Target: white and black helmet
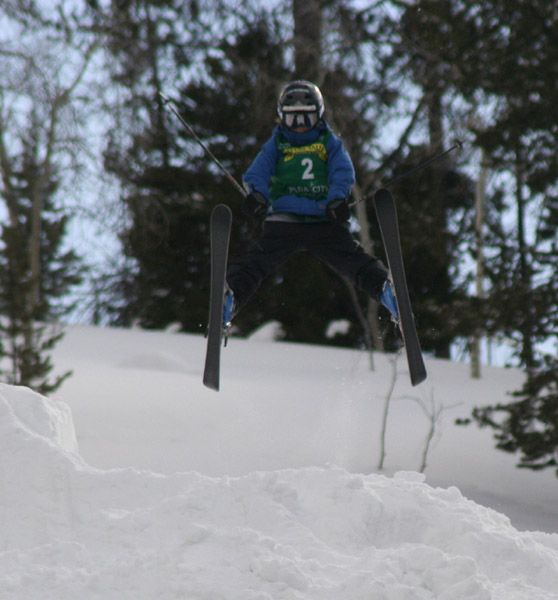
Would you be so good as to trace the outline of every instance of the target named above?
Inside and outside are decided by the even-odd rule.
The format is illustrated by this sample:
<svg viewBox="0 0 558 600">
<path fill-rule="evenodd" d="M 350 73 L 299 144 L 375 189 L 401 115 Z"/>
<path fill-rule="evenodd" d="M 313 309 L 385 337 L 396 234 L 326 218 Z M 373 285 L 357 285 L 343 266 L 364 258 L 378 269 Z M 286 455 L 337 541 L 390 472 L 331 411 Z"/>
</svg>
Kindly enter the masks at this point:
<svg viewBox="0 0 558 600">
<path fill-rule="evenodd" d="M 293 129 L 299 127 L 313 128 L 320 120 L 324 113 L 324 102 L 320 89 L 314 84 L 305 80 L 297 80 L 289 83 L 283 88 L 279 96 L 277 107 L 277 113 L 281 121 L 282 125 L 289 129 Z"/>
</svg>

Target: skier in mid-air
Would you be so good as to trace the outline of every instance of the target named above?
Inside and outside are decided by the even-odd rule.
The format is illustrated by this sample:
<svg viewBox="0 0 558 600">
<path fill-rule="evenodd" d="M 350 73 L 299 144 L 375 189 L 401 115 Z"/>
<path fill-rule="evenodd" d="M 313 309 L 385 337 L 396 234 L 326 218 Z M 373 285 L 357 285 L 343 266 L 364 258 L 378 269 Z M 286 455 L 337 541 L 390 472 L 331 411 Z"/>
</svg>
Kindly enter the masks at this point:
<svg viewBox="0 0 558 600">
<path fill-rule="evenodd" d="M 324 119 L 324 101 L 319 88 L 309 81 L 297 80 L 285 85 L 279 96 L 277 107 L 279 122 L 244 175 L 243 180 L 249 192 L 240 208 L 244 214 L 261 232 L 251 245 L 246 254 L 231 263 L 228 271 L 224 304 L 223 325 L 228 328 L 233 317 L 255 292 L 262 281 L 295 252 L 308 251 L 386 307 L 394 319 L 398 319 L 397 305 L 388 276 L 388 271 L 380 260 L 365 253 L 349 231 L 350 206 L 349 197 L 355 178 L 353 163 L 341 141 L 332 131 Z"/>
</svg>

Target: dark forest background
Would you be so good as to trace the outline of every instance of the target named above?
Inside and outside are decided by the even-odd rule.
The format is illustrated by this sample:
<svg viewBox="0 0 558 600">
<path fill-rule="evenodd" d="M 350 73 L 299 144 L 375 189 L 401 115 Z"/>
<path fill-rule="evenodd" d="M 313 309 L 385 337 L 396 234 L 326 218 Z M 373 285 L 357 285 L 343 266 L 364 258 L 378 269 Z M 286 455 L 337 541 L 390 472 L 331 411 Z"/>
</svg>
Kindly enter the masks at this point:
<svg viewBox="0 0 558 600">
<path fill-rule="evenodd" d="M 169 96 L 206 145 L 238 180 L 272 130 L 279 87 L 293 78 L 309 78 L 321 87 L 326 101 L 326 118 L 347 146 L 357 169 L 355 235 L 368 251 L 383 257 L 373 206 L 367 199 L 373 190 L 461 139 L 465 149 L 394 185 L 409 285 L 424 352 L 446 359 L 458 348 L 469 355 L 473 377 L 481 377 L 480 356 L 481 339 L 513 345 L 517 363 L 526 370 L 526 385 L 509 404 L 477 410 L 471 419 L 494 428 L 499 448 L 519 453 L 519 464 L 533 468 L 556 467 L 558 440 L 558 364 L 555 351 L 558 325 L 557 243 L 558 205 L 558 12 L 548 0 L 415 0 L 352 2 L 348 0 L 207 1 L 159 0 L 77 0 L 72 3 L 5 0 L 0 4 L 0 64 L 0 201 L 0 338 L 4 379 L 48 393 L 61 384 L 66 375 L 52 379 L 49 351 L 61 336 L 60 323 L 80 305 L 93 323 L 161 329 L 178 323 L 182 331 L 202 334 L 206 327 L 209 267 L 208 221 L 211 208 L 222 201 L 230 205 L 235 216 L 231 253 L 239 255 L 252 234 L 239 211 L 241 197 L 162 102 L 160 92 Z M 314 260 L 299 255 L 283 267 L 235 320 L 235 334 L 245 336 L 272 319 L 281 325 L 282 340 L 392 351 L 395 339 L 384 310 Z M 118 255 L 100 267 L 67 235 L 70 221 L 85 217 L 98 220 L 118 241 Z M 86 188 L 95 201 L 85 206 L 83 190 L 87 166 L 100 152 L 103 161 L 96 182 Z M 331 322 L 346 321 L 347 327 L 330 335 Z"/>
</svg>

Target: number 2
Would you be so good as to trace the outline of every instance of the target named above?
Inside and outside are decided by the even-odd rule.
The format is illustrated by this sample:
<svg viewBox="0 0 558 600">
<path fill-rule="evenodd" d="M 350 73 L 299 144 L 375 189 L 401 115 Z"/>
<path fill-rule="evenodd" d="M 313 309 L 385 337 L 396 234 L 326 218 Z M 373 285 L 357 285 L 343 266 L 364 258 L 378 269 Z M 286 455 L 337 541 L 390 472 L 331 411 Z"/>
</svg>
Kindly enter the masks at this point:
<svg viewBox="0 0 558 600">
<path fill-rule="evenodd" d="M 314 179 L 315 177 L 314 173 L 312 171 L 313 167 L 313 163 L 312 159 L 308 158 L 304 158 L 301 162 L 302 166 L 306 167 L 305 168 L 302 177 L 303 180 Z"/>
</svg>

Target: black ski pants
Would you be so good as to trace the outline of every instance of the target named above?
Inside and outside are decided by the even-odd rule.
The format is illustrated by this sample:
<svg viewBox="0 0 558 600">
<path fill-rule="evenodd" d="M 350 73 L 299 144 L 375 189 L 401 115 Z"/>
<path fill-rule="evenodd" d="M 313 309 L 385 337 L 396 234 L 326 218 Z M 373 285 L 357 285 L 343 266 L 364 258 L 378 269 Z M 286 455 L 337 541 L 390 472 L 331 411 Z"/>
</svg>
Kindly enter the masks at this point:
<svg viewBox="0 0 558 600">
<path fill-rule="evenodd" d="M 275 221 L 269 221 L 264 224 L 263 232 L 260 237 L 252 242 L 246 254 L 230 263 L 227 275 L 227 283 L 234 293 L 236 309 L 240 309 L 256 291 L 264 279 L 270 275 L 291 256 L 298 252 L 307 251 L 339 274 L 346 277 L 355 285 L 377 299 L 388 276 L 387 270 L 381 261 L 374 257 L 367 255 L 345 226 L 336 222 L 302 223 Z"/>
</svg>

